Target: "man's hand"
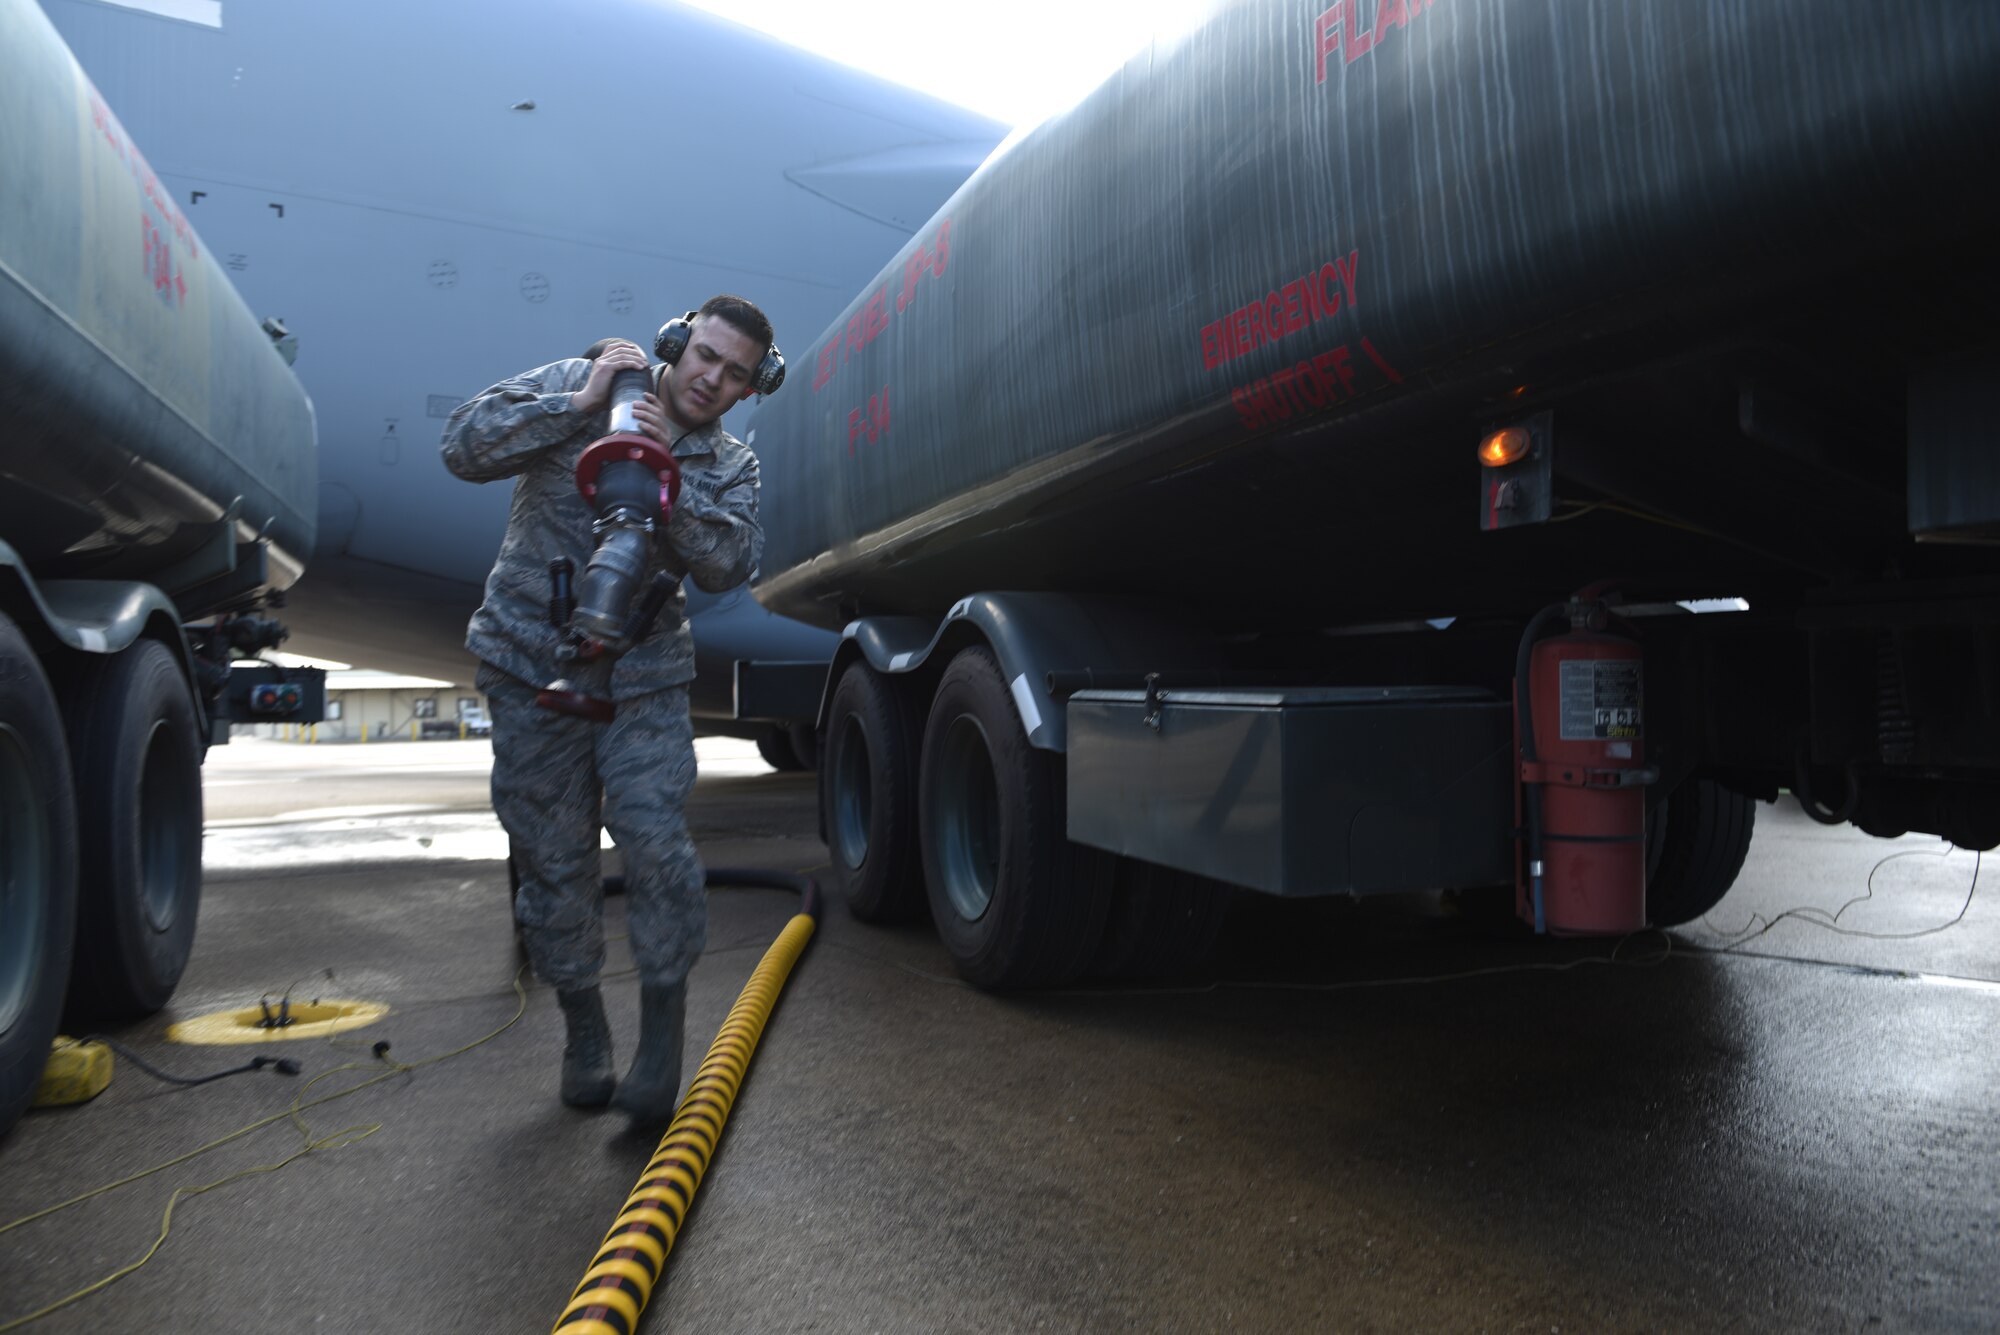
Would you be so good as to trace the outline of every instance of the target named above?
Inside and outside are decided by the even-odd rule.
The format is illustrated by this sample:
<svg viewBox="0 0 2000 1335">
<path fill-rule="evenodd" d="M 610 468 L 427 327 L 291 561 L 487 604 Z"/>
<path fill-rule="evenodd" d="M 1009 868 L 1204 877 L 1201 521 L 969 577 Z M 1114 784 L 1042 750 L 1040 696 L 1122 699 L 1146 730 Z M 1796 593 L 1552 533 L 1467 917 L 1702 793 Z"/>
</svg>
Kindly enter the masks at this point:
<svg viewBox="0 0 2000 1335">
<path fill-rule="evenodd" d="M 633 413 L 641 428 L 647 435 L 670 447 L 674 441 L 661 401 L 653 394 L 649 393 L 641 400 L 633 404 Z"/>
<path fill-rule="evenodd" d="M 636 344 L 621 340 L 611 344 L 594 360 L 586 385 L 572 394 L 571 405 L 573 410 L 586 413 L 595 413 L 606 407 L 613 378 L 620 372 L 628 370 L 646 371 L 648 367 L 647 357 Z"/>
</svg>

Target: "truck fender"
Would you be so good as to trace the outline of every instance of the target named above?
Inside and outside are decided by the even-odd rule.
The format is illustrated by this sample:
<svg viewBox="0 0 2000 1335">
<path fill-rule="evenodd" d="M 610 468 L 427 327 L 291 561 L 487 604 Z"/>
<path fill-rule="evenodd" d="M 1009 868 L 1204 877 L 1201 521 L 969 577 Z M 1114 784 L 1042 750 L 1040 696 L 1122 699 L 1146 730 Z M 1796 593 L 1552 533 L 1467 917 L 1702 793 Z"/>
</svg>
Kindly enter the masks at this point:
<svg viewBox="0 0 2000 1335">
<path fill-rule="evenodd" d="M 0 540 L 0 568 L 10 572 L 21 595 L 8 609 L 23 617 L 32 616 L 66 647 L 84 653 L 109 656 L 123 651 L 144 634 L 156 619 L 164 619 L 165 629 L 158 635 L 175 653 L 190 688 L 202 737 L 207 735 L 209 721 L 201 692 L 193 687 L 197 677 L 177 606 L 155 585 L 126 580 L 62 579 L 37 581 L 12 547 Z"/>
<path fill-rule="evenodd" d="M 863 658 L 878 672 L 896 676 L 919 671 L 935 657 L 941 669 L 945 650 L 954 651 L 972 638 L 984 641 L 996 655 L 1028 741 L 1036 749 L 1065 752 L 1067 741 L 1065 701 L 1049 691 L 1048 674 L 1053 670 L 1089 667 L 1140 670 L 1208 664 L 1214 655 L 1184 624 L 1188 610 L 1123 599 L 1105 599 L 1056 593 L 982 592 L 958 600 L 938 624 L 913 616 L 865 617 L 847 624 L 830 665 L 818 719 L 823 728 L 832 690 L 849 662 Z"/>
</svg>

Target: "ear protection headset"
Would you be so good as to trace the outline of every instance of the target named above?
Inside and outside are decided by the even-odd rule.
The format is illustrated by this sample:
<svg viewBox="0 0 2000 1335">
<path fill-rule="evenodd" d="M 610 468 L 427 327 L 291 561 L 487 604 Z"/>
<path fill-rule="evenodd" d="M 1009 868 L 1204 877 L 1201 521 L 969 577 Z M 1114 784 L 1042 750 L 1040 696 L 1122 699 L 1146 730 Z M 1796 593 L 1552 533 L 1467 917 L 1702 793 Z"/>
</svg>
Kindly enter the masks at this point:
<svg viewBox="0 0 2000 1335">
<path fill-rule="evenodd" d="M 654 351 L 659 360 L 668 365 L 676 364 L 686 348 L 697 312 L 689 311 L 685 316 L 673 319 L 662 326 L 655 339 Z M 772 342 L 760 363 L 752 373 L 750 387 L 756 394 L 767 395 L 773 393 L 782 385 L 785 377 L 785 361 L 776 344 Z"/>
</svg>

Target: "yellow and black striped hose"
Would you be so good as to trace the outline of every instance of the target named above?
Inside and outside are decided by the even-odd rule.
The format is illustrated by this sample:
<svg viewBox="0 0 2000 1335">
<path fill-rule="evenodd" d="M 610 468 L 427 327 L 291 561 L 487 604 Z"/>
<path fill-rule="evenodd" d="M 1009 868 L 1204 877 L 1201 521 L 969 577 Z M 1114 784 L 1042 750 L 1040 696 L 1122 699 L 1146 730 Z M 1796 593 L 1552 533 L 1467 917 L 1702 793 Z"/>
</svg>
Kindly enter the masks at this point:
<svg viewBox="0 0 2000 1335">
<path fill-rule="evenodd" d="M 759 963 L 711 1045 L 669 1127 L 554 1328 L 563 1335 L 633 1335 L 713 1155 L 766 1024 L 784 984 L 816 928 L 818 889 L 810 879 L 776 872 L 713 869 L 708 872 L 708 884 L 796 889 L 804 896 L 800 912 L 791 919 Z"/>
</svg>

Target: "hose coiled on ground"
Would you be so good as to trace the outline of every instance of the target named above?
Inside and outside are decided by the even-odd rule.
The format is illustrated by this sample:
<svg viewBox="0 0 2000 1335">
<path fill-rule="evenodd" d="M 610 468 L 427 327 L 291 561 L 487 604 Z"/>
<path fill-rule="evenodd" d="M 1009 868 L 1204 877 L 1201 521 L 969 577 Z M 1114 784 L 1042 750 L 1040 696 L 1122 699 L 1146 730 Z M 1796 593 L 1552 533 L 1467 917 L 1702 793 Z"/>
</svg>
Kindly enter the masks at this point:
<svg viewBox="0 0 2000 1335">
<path fill-rule="evenodd" d="M 814 932 L 819 905 L 818 885 L 808 877 L 758 870 L 713 869 L 706 884 L 791 889 L 802 894 L 801 911 L 791 919 L 756 967 L 711 1045 L 669 1127 L 553 1329 L 563 1335 L 633 1335 L 718 1144 L 748 1067 L 782 988 Z"/>
</svg>

